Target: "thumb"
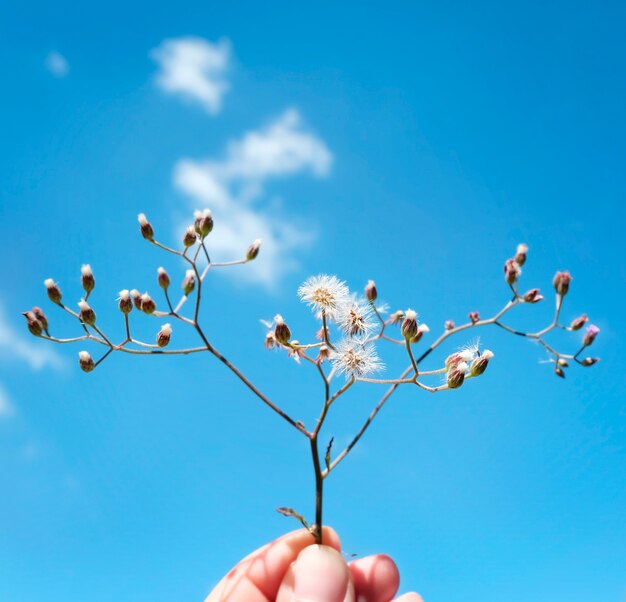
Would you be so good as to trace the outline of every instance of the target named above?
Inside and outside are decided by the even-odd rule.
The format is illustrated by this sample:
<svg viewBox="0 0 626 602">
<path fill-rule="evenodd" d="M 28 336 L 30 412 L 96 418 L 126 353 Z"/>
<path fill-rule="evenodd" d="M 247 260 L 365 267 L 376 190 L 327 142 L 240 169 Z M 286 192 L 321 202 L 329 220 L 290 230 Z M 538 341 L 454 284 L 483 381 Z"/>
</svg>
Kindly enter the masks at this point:
<svg viewBox="0 0 626 602">
<path fill-rule="evenodd" d="M 281 584 L 276 602 L 355 602 L 355 597 L 349 569 L 341 554 L 331 547 L 318 545 L 311 545 L 302 550 L 293 564 L 289 567 Z"/>
</svg>

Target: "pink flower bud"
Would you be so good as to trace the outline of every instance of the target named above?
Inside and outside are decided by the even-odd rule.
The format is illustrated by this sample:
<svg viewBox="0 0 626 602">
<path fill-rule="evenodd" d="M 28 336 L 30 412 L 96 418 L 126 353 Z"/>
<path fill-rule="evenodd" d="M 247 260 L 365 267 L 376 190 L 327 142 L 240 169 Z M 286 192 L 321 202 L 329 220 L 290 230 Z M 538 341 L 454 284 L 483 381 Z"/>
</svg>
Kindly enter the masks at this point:
<svg viewBox="0 0 626 602">
<path fill-rule="evenodd" d="M 79 351 L 79 366 L 84 372 L 88 373 L 94 370 L 95 364 L 89 352 L 85 351 Z"/>
<path fill-rule="evenodd" d="M 31 310 L 37 320 L 41 323 L 43 330 L 47 333 L 49 325 L 47 318 L 40 307 L 35 306 Z"/>
<path fill-rule="evenodd" d="M 127 289 L 125 289 L 119 292 L 119 297 L 118 306 L 121 312 L 125 314 L 129 314 L 132 310 L 133 304 L 130 293 Z"/>
<path fill-rule="evenodd" d="M 95 285 L 95 281 L 90 264 L 84 264 L 81 268 L 81 281 L 83 288 L 88 296 L 90 292 L 94 289 Z"/>
<path fill-rule="evenodd" d="M 161 328 L 157 334 L 156 340 L 157 344 L 160 348 L 164 347 L 168 345 L 170 341 L 172 330 L 170 323 L 165 323 Z"/>
<path fill-rule="evenodd" d="M 476 323 L 480 321 L 480 316 L 478 312 L 474 311 L 469 313 L 468 316 L 472 324 L 475 325 Z"/>
<path fill-rule="evenodd" d="M 540 294 L 540 290 L 536 288 L 528 290 L 523 297 L 524 302 L 533 304 L 538 302 L 542 300 L 543 296 Z"/>
<path fill-rule="evenodd" d="M 587 327 L 587 329 L 583 338 L 583 345 L 588 346 L 592 344 L 600 330 L 597 326 L 592 324 Z"/>
<path fill-rule="evenodd" d="M 572 331 L 576 331 L 581 329 L 587 322 L 588 318 L 586 314 L 582 314 L 582 315 L 574 319 L 571 323 L 570 327 Z"/>
<path fill-rule="evenodd" d="M 465 377 L 465 373 L 468 367 L 465 362 L 461 362 L 454 365 L 448 370 L 446 379 L 449 388 L 454 389 L 458 388 L 463 384 Z"/>
<path fill-rule="evenodd" d="M 141 310 L 141 294 L 137 289 L 133 289 L 130 291 L 130 295 L 133 301 L 134 306 L 138 309 Z"/>
<path fill-rule="evenodd" d="M 153 228 L 147 219 L 144 213 L 140 213 L 138 216 L 138 221 L 140 225 L 140 230 L 142 235 L 144 239 L 152 241 L 154 236 L 154 232 Z"/>
<path fill-rule="evenodd" d="M 555 374 L 561 378 L 565 378 L 565 373 L 561 367 L 557 365 L 554 370 Z"/>
<path fill-rule="evenodd" d="M 586 367 L 591 366 L 598 362 L 601 358 L 595 357 L 596 358 L 588 357 L 581 361 L 581 364 Z"/>
<path fill-rule="evenodd" d="M 374 280 L 369 280 L 364 290 L 366 299 L 371 303 L 375 302 L 378 296 L 376 286 Z"/>
<path fill-rule="evenodd" d="M 183 243 L 185 247 L 189 247 L 195 244 L 197 237 L 195 227 L 192 225 L 187 228 L 183 237 Z"/>
<path fill-rule="evenodd" d="M 163 290 L 167 290 L 170 285 L 170 278 L 166 270 L 162 267 L 157 268 L 157 280 L 159 285 Z"/>
<path fill-rule="evenodd" d="M 494 353 L 489 350 L 485 350 L 482 354 L 476 357 L 472 362 L 470 366 L 470 374 L 473 376 L 477 376 L 482 375 L 485 371 L 487 367 L 489 362 L 493 357 Z"/>
<path fill-rule="evenodd" d="M 572 279 L 571 275 L 567 272 L 557 272 L 554 277 L 553 282 L 554 287 L 558 295 L 564 296 L 568 293 L 570 283 Z"/>
<path fill-rule="evenodd" d="M 22 315 L 26 318 L 28 330 L 35 336 L 41 336 L 43 332 L 43 326 L 32 311 L 24 312 Z"/>
<path fill-rule="evenodd" d="M 146 292 L 140 296 L 140 310 L 147 314 L 153 314 L 156 309 L 156 304 L 147 292 Z"/>
<path fill-rule="evenodd" d="M 416 312 L 411 309 L 408 309 L 405 314 L 405 317 L 402 323 L 401 328 L 401 333 L 404 338 L 409 340 L 416 336 L 418 327 L 416 318 L 417 316 Z"/>
<path fill-rule="evenodd" d="M 258 256 L 261 245 L 261 239 L 256 239 L 250 246 L 247 251 L 246 257 L 247 261 L 252 261 Z"/>
<path fill-rule="evenodd" d="M 185 279 L 184 277 L 182 284 L 182 288 L 184 292 L 187 296 L 193 292 L 195 285 L 195 273 L 193 269 L 190 269 L 186 271 Z"/>
<path fill-rule="evenodd" d="M 196 233 L 203 239 L 212 231 L 214 225 L 211 211 L 209 209 L 205 209 L 202 211 L 198 211 L 198 210 L 194 212 L 194 225 Z"/>
<path fill-rule="evenodd" d="M 94 311 L 88 304 L 85 300 L 81 300 L 78 304 L 80 309 L 79 313 L 79 317 L 82 322 L 89 325 L 94 325 L 96 321 L 96 315 Z"/>
<path fill-rule="evenodd" d="M 291 332 L 289 328 L 283 319 L 281 315 L 277 314 L 274 319 L 275 327 L 274 333 L 277 341 L 282 344 L 287 344 L 291 337 Z"/>
<path fill-rule="evenodd" d="M 46 287 L 48 296 L 51 301 L 56 304 L 60 304 L 62 297 L 61 291 L 57 284 L 50 277 L 43 282 Z"/>
<path fill-rule="evenodd" d="M 565 368 L 569 367 L 569 363 L 563 358 L 558 358 L 556 364 L 557 362 L 557 365 L 563 368 Z"/>
<path fill-rule="evenodd" d="M 514 260 L 519 266 L 523 266 L 526 260 L 528 250 L 528 246 L 522 243 L 518 245 L 516 253 Z"/>
<path fill-rule="evenodd" d="M 508 259 L 505 264 L 504 267 L 505 280 L 509 285 L 513 285 L 518 279 L 521 274 L 521 268 L 517 262 L 513 259 Z"/>
<path fill-rule="evenodd" d="M 456 327 L 454 321 L 450 320 L 446 320 L 444 324 L 444 329 L 447 331 L 452 330 Z"/>
</svg>

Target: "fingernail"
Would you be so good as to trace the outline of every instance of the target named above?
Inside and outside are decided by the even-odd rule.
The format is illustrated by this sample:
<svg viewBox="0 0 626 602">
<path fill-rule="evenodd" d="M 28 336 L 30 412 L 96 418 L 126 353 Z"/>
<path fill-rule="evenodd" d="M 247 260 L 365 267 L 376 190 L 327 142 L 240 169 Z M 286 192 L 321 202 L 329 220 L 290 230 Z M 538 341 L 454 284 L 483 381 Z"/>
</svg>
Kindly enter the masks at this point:
<svg viewBox="0 0 626 602">
<path fill-rule="evenodd" d="M 342 602 L 346 596 L 349 580 L 349 570 L 341 554 L 331 547 L 314 545 L 306 548 L 300 553 L 292 568 L 293 576 L 293 587 L 292 602 Z"/>
</svg>

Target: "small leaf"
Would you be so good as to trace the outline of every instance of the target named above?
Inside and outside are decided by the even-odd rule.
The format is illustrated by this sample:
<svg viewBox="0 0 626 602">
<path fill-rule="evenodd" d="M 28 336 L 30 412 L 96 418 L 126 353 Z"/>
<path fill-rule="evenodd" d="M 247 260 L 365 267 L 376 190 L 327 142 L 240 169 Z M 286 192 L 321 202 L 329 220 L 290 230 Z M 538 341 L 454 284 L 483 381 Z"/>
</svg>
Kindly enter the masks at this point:
<svg viewBox="0 0 626 602">
<path fill-rule="evenodd" d="M 275 510 L 284 516 L 296 518 L 305 528 L 311 532 L 311 527 L 305 519 L 293 509 L 288 507 L 279 507 Z"/>
<path fill-rule="evenodd" d="M 327 470 L 331 471 L 330 470 L 331 451 L 334 440 L 334 436 L 333 438 L 332 436 L 327 447 L 325 457 L 325 462 Z"/>
</svg>

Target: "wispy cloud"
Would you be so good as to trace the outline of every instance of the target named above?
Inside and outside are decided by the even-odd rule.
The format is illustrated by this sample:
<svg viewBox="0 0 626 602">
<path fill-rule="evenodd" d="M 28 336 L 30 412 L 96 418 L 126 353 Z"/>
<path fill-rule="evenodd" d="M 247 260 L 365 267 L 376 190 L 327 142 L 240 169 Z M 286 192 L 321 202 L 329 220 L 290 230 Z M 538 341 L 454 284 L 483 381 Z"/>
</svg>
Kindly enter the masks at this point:
<svg viewBox="0 0 626 602">
<path fill-rule="evenodd" d="M 300 228 L 275 211 L 258 207 L 259 202 L 267 198 L 263 187 L 270 180 L 309 172 L 315 177 L 324 177 L 330 172 L 333 156 L 323 141 L 305 128 L 297 110 L 289 109 L 266 127 L 246 133 L 241 139 L 230 141 L 224 159 L 197 161 L 185 158 L 178 162 L 174 170 L 174 185 L 188 195 L 196 205 L 200 204 L 210 207 L 215 215 L 215 228 L 211 236 L 211 248 L 225 258 L 240 257 L 250 243 L 257 238 L 262 238 L 262 258 L 237 275 L 270 287 L 285 273 L 297 268 L 297 259 L 292 255 L 295 248 L 310 243 L 315 236 L 311 229 Z"/>
<path fill-rule="evenodd" d="M 69 72 L 69 65 L 67 59 L 63 55 L 56 51 L 51 51 L 46 57 L 44 64 L 47 70 L 56 78 L 63 78 L 67 76 Z"/>
<path fill-rule="evenodd" d="M 178 95 L 188 100 L 200 103 L 209 114 L 216 114 L 221 110 L 223 94 L 230 88 L 225 76 L 230 56 L 230 43 L 226 40 L 221 40 L 215 44 L 199 37 L 184 37 L 164 40 L 159 47 L 151 51 L 151 57 L 159 64 L 160 70 L 155 81 L 166 92 Z"/>
<path fill-rule="evenodd" d="M 11 417 L 15 412 L 14 408 L 6 391 L 0 383 L 0 420 L 2 420 Z"/>
<path fill-rule="evenodd" d="M 33 369 L 38 370 L 44 367 L 49 367 L 57 369 L 62 367 L 63 363 L 61 357 L 50 348 L 49 344 L 42 341 L 32 342 L 25 337 L 33 337 L 25 330 L 18 330 L 8 318 L 1 300 L 0 301 L 0 356 L 25 361 Z"/>
</svg>

